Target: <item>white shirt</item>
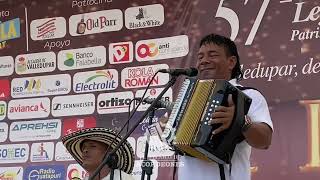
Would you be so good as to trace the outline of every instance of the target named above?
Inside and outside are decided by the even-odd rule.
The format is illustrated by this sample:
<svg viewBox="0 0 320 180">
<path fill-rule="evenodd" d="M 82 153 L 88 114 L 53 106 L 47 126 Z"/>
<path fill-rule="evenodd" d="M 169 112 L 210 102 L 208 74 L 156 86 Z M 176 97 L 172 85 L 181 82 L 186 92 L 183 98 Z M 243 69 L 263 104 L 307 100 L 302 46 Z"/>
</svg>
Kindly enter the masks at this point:
<svg viewBox="0 0 320 180">
<path fill-rule="evenodd" d="M 116 169 L 114 171 L 114 178 L 112 179 L 117 180 L 133 180 L 135 179 L 130 175 L 122 171 L 121 172 L 121 179 L 120 178 L 120 170 Z M 100 180 L 110 180 L 110 173 L 105 177 Z M 87 180 L 90 178 L 88 177 L 87 177 L 83 180 Z"/>
<path fill-rule="evenodd" d="M 184 165 L 178 168 L 178 174 L 179 180 L 193 180 L 197 179 L 206 180 L 220 180 L 220 174 L 218 164 L 213 162 L 209 162 L 198 159 L 188 156 L 183 156 L 179 159 L 182 163 Z M 242 143 L 237 144 L 231 161 L 232 167 L 230 176 L 229 169 L 229 165 L 224 166 L 226 180 L 250 180 L 250 162 L 251 146 L 245 141 L 240 142 Z M 269 125 L 273 130 L 273 125 L 271 119 L 267 103 L 263 95 L 258 91 L 251 89 L 242 91 L 251 98 L 252 98 L 252 102 L 247 115 L 254 122 L 263 122 Z M 229 81 L 232 85 L 237 86 L 241 86 L 235 81 L 237 80 L 233 79 Z"/>
</svg>

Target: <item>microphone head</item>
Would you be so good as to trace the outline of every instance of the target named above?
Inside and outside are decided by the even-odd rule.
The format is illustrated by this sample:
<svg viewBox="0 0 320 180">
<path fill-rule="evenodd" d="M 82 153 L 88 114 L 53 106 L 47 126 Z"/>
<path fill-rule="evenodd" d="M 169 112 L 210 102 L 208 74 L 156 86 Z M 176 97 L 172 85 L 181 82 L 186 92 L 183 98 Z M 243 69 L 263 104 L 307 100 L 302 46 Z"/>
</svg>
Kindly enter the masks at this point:
<svg viewBox="0 0 320 180">
<path fill-rule="evenodd" d="M 192 77 L 199 75 L 198 74 L 198 70 L 197 69 L 192 67 L 193 68 L 189 68 L 187 71 L 186 75 Z"/>
</svg>

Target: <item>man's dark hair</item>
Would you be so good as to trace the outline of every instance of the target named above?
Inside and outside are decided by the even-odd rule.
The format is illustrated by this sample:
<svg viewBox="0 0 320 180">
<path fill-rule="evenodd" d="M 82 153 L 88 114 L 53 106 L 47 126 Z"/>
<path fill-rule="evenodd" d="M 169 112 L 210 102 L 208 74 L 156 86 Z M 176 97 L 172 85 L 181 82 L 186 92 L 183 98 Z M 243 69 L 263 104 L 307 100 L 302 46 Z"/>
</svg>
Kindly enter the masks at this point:
<svg viewBox="0 0 320 180">
<path fill-rule="evenodd" d="M 239 81 L 242 79 L 243 75 L 243 73 L 240 66 L 240 59 L 238 53 L 237 48 L 234 42 L 228 38 L 220 35 L 214 34 L 210 34 L 201 39 L 200 46 L 201 47 L 202 45 L 211 44 L 209 43 L 215 44 L 219 46 L 223 46 L 226 52 L 228 57 L 233 56 L 235 56 L 237 61 L 235 66 L 232 71 L 231 78 L 232 79 L 236 78 L 238 82 Z"/>
</svg>

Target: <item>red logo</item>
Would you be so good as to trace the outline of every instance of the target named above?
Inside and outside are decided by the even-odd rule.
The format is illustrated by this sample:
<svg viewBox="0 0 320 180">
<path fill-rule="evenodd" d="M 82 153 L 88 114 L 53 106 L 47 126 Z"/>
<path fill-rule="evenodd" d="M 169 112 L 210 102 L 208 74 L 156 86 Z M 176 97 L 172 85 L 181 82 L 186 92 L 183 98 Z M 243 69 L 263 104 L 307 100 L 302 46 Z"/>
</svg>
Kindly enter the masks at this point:
<svg viewBox="0 0 320 180">
<path fill-rule="evenodd" d="M 121 43 L 116 43 L 110 44 L 109 49 L 110 57 L 109 55 L 110 63 L 112 64 L 129 63 L 133 61 L 133 46 L 132 42 L 125 42 Z"/>
<path fill-rule="evenodd" d="M 9 99 L 10 95 L 10 85 L 9 80 L 3 79 L 4 80 L 0 80 L 0 100 L 2 100 Z"/>
<path fill-rule="evenodd" d="M 63 121 L 63 135 L 67 135 L 73 132 L 83 129 L 87 128 L 96 127 L 96 119 L 93 117 L 81 117 L 77 118 L 73 118 L 65 119 Z"/>
</svg>

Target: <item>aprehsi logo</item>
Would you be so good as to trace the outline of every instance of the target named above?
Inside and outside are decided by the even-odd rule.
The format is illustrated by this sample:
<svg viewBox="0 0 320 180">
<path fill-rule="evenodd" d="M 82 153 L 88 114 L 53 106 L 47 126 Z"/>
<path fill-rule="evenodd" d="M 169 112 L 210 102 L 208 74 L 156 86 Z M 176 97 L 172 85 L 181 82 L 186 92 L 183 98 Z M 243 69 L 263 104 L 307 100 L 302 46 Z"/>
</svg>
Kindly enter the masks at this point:
<svg viewBox="0 0 320 180">
<path fill-rule="evenodd" d="M 0 79 L 0 100 L 4 100 L 9 99 L 10 95 L 10 84 L 9 80 L 5 79 Z"/>
<path fill-rule="evenodd" d="M 38 40 L 53 39 L 57 38 L 61 38 L 65 36 L 66 34 L 66 21 L 64 17 L 51 17 L 53 18 L 48 18 L 33 20 L 30 25 L 30 29 L 31 39 L 35 41 Z"/>
<path fill-rule="evenodd" d="M 74 159 L 65 147 L 62 142 L 58 142 L 56 145 L 55 154 L 55 161 L 73 161 Z"/>
<path fill-rule="evenodd" d="M 72 36 L 77 36 L 91 34 L 106 32 L 117 31 L 121 30 L 123 26 L 123 18 L 122 11 L 119 9 L 113 9 L 111 10 L 106 10 L 93 12 L 89 13 L 74 15 L 69 18 L 69 31 Z"/>
<path fill-rule="evenodd" d="M 145 97 L 147 97 L 151 99 L 153 99 L 157 98 L 160 93 L 161 93 L 164 88 L 151 88 L 153 89 L 148 89 L 147 93 L 146 93 Z M 162 96 L 161 100 L 165 101 L 172 102 L 172 88 L 169 88 L 166 93 Z M 143 101 L 137 110 L 140 111 L 144 111 L 148 109 L 150 105 L 144 102 Z M 143 94 L 145 90 L 138 90 L 136 93 L 135 97 L 142 97 Z"/>
<path fill-rule="evenodd" d="M 32 162 L 44 162 L 51 161 L 53 160 L 54 150 L 54 143 L 52 142 L 42 142 L 40 143 L 33 143 L 31 147 L 30 160 Z"/>
<path fill-rule="evenodd" d="M 55 70 L 56 66 L 56 56 L 54 52 L 42 52 L 40 53 L 26 54 L 18 55 L 15 60 L 15 69 L 17 74 L 31 74 L 47 72 L 51 72 Z"/>
<path fill-rule="evenodd" d="M 106 70 L 101 70 L 84 72 L 76 73 L 73 78 L 73 88 L 74 92 L 79 93 L 89 92 L 100 91 L 113 90 L 117 88 L 118 86 L 118 74 L 117 70 L 113 69 L 104 69 Z"/>
<path fill-rule="evenodd" d="M 15 39 L 20 37 L 20 19 L 18 18 L 16 18 L 11 20 L 3 22 L 0 21 L 0 35 L 1 33 L 0 40 L 0 50 L 6 47 L 8 43 L 6 42 L 9 40 Z"/>
<path fill-rule="evenodd" d="M 121 73 L 121 83 L 122 87 L 126 89 L 131 88 L 147 87 L 148 84 L 151 80 L 154 74 L 160 69 L 167 69 L 170 67 L 166 64 L 158 64 L 156 65 L 142 66 L 134 67 L 124 68 Z M 158 86 L 165 85 L 169 80 L 169 74 L 165 73 L 158 73 L 155 77 L 151 83 L 151 86 Z"/>
<path fill-rule="evenodd" d="M 163 38 L 137 41 L 136 45 L 135 56 L 138 62 L 139 61 L 146 61 L 157 60 L 174 58 L 186 56 L 188 54 L 189 50 L 189 45 L 188 36 L 184 35 L 179 35 L 181 36 L 176 36 Z"/>
<path fill-rule="evenodd" d="M 27 144 L 3 144 L 5 145 L 0 145 L 0 164 L 15 163 L 23 163 L 27 161 L 29 156 L 29 145 Z"/>
<path fill-rule="evenodd" d="M 5 142 L 7 140 L 8 134 L 8 124 L 4 122 L 0 122 L 0 142 Z"/>
<path fill-rule="evenodd" d="M 97 108 L 97 112 L 100 114 L 108 114 L 119 113 L 128 112 L 128 109 L 130 102 L 134 97 L 132 91 L 126 91 L 124 92 L 104 93 L 98 95 Z M 133 107 L 133 102 L 132 105 Z"/>
<path fill-rule="evenodd" d="M 7 105 L 5 101 L 0 101 L 0 120 L 2 120 L 6 117 L 7 109 Z"/>
<path fill-rule="evenodd" d="M 81 69 L 104 66 L 106 63 L 106 48 L 103 46 L 94 46 L 96 47 L 81 48 L 77 49 L 63 50 L 58 53 L 58 69 L 62 71 L 69 70 L 77 69 Z"/>
<path fill-rule="evenodd" d="M 54 95 L 65 94 L 69 93 L 71 89 L 71 78 L 69 74 L 59 74 L 57 75 L 39 76 L 23 78 L 16 78 L 11 81 L 11 96 L 15 98 L 27 97 L 44 96 Z"/>
<path fill-rule="evenodd" d="M 164 7 L 160 4 L 151 4 L 153 5 L 139 6 L 135 7 L 131 7 L 125 10 L 125 25 L 127 29 L 136 29 L 152 27 L 161 26 L 164 22 Z"/>
<path fill-rule="evenodd" d="M 51 140 L 55 140 L 61 137 L 61 120 L 59 119 L 51 119 L 49 120 L 43 120 L 29 121 L 25 121 L 15 122 L 11 123 L 10 128 L 9 137 L 10 141 L 14 142 L 23 141 L 32 141 Z"/>
<path fill-rule="evenodd" d="M 12 56 L 2 56 L 4 57 L 0 57 L 0 76 L 9 76 L 13 74 L 14 68 L 14 61 Z"/>
<path fill-rule="evenodd" d="M 65 180 L 65 169 L 63 165 L 45 165 L 47 166 L 41 165 L 43 166 L 27 166 L 25 170 L 24 176 L 24 180 Z"/>
<path fill-rule="evenodd" d="M 130 42 L 126 42 L 112 43 L 109 44 L 109 60 L 110 64 L 116 64 L 129 63 L 133 62 L 133 44 L 130 40 Z"/>
<path fill-rule="evenodd" d="M 60 96 L 53 97 L 52 102 L 52 115 L 55 117 L 62 116 L 83 115 L 90 114 L 94 113 L 95 107 L 95 95 L 93 94 L 83 94 L 81 95 Z"/>
<path fill-rule="evenodd" d="M 3 180 L 22 180 L 23 174 L 23 167 L 0 167 L 0 179 Z"/>
<path fill-rule="evenodd" d="M 67 180 L 77 180 L 84 179 L 89 176 L 88 172 L 86 172 L 84 168 L 83 168 L 78 164 L 70 164 L 67 169 Z"/>
<path fill-rule="evenodd" d="M 8 118 L 12 120 L 16 119 L 20 119 L 39 118 L 44 118 L 49 116 L 50 112 L 50 99 L 46 97 L 42 98 L 26 99 L 11 100 L 8 105 Z"/>
</svg>

